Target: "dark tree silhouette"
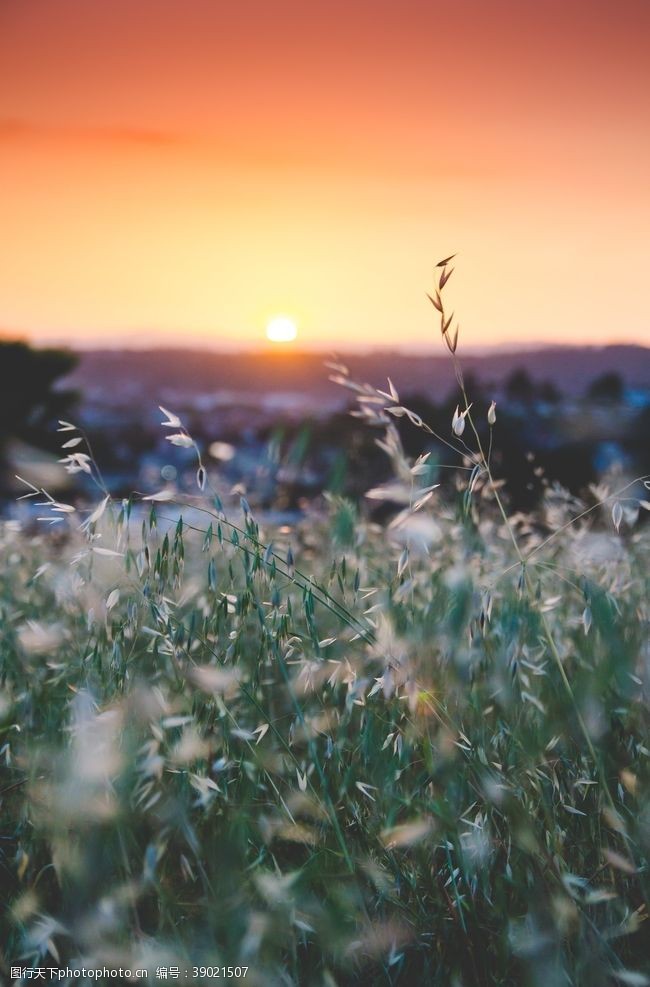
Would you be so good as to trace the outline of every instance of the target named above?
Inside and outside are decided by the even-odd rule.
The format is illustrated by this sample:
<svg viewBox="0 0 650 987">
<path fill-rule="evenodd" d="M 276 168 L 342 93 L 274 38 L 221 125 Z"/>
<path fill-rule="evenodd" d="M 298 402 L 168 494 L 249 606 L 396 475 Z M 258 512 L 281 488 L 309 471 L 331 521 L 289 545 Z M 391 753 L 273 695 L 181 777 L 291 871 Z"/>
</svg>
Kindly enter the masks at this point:
<svg viewBox="0 0 650 987">
<path fill-rule="evenodd" d="M 589 400 L 602 404 L 614 403 L 618 403 L 622 401 L 624 397 L 624 383 L 620 375 L 615 372 L 607 372 L 593 380 L 587 391 L 586 395 Z"/>
<path fill-rule="evenodd" d="M 526 404 L 532 401 L 536 395 L 536 388 L 528 372 L 524 369 L 515 369 L 508 377 L 505 382 L 504 389 L 506 396 L 509 402 Z"/>
<path fill-rule="evenodd" d="M 7 442 L 13 438 L 19 438 L 39 448 L 56 449 L 56 423 L 58 418 L 65 418 L 77 397 L 75 390 L 56 388 L 56 382 L 71 371 L 77 362 L 77 356 L 69 351 L 58 349 L 36 349 L 21 341 L 0 341 L 0 475 L 4 472 Z"/>
<path fill-rule="evenodd" d="M 562 396 L 555 384 L 551 381 L 542 381 L 538 388 L 537 393 L 540 400 L 548 404 L 556 404 L 560 402 L 562 398 Z"/>
</svg>

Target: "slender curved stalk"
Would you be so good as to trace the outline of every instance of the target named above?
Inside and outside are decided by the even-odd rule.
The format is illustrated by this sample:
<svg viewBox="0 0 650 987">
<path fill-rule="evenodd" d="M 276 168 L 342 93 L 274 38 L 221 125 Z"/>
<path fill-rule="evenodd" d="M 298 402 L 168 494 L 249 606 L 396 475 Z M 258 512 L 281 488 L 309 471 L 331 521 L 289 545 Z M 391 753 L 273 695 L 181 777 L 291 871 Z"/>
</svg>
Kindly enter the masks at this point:
<svg viewBox="0 0 650 987">
<path fill-rule="evenodd" d="M 304 590 L 312 591 L 314 598 L 364 639 L 369 644 L 375 643 L 376 639 L 374 632 L 368 625 L 363 623 L 338 601 L 323 587 L 296 567 L 292 575 L 282 557 L 272 552 L 266 561 L 262 555 L 261 562 L 271 568 L 274 561 L 278 571 L 286 578 Z M 165 503 L 173 503 L 204 513 L 229 527 L 248 540 L 258 549 L 265 553 L 268 547 L 250 533 L 233 522 L 206 509 L 180 501 L 170 500 Z M 205 535 L 205 530 L 183 520 L 184 527 Z M 229 539 L 228 542 L 237 550 L 243 547 Z M 161 519 L 173 523 L 173 519 L 158 514 Z"/>
</svg>

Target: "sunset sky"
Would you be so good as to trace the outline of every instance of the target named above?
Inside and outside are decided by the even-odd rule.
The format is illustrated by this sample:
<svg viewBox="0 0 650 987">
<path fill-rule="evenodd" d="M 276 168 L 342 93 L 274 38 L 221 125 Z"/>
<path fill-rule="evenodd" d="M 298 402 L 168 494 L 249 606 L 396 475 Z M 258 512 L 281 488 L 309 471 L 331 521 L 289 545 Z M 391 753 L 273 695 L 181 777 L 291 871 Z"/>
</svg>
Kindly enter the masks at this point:
<svg viewBox="0 0 650 987">
<path fill-rule="evenodd" d="M 262 342 L 267 321 L 280 313 L 298 321 L 300 344 L 310 347 L 440 347 L 434 312 L 425 297 L 437 259 L 456 250 L 460 257 L 448 291 L 460 318 L 463 345 L 636 341 L 650 344 L 650 304 L 647 290 L 650 262 L 650 3 L 646 0 L 401 0 L 290 0 L 283 2 L 204 0 L 0 0 L 0 330 L 38 340 L 68 340 L 82 345 L 169 343 L 247 346 Z"/>
</svg>

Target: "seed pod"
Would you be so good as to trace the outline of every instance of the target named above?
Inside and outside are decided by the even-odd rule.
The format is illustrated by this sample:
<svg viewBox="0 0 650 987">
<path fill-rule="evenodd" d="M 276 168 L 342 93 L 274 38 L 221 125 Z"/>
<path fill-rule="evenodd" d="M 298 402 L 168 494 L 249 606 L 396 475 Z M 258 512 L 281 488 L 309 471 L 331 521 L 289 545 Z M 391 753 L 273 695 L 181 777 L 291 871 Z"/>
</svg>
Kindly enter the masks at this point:
<svg viewBox="0 0 650 987">
<path fill-rule="evenodd" d="M 492 401 L 488 410 L 487 417 L 488 425 L 493 426 L 496 422 L 496 405 L 495 401 Z"/>
</svg>

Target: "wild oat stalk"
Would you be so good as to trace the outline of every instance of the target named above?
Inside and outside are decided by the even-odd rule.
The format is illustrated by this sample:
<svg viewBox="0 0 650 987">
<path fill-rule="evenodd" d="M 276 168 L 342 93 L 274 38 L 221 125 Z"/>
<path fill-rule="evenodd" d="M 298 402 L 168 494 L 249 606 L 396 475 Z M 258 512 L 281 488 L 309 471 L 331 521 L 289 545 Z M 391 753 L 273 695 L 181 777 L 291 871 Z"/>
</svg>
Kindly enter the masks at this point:
<svg viewBox="0 0 650 987">
<path fill-rule="evenodd" d="M 491 466 L 491 458 L 496 417 L 496 403 L 492 401 L 486 415 L 489 428 L 489 447 L 486 454 L 472 412 L 473 405 L 467 392 L 461 363 L 458 357 L 460 327 L 457 322 L 452 330 L 454 313 L 449 314 L 445 301 L 445 289 L 454 271 L 448 264 L 456 257 L 455 253 L 437 263 L 433 293 L 426 296 L 439 314 L 441 338 L 450 355 L 462 400 L 462 408 L 457 407 L 451 423 L 452 436 L 460 445 L 438 434 L 418 415 L 399 402 L 399 395 L 389 378 L 387 391 L 351 380 L 346 367 L 338 363 L 328 365 L 336 371 L 331 380 L 354 391 L 362 409 L 361 416 L 375 424 L 386 423 L 384 413 L 400 418 L 405 417 L 413 424 L 472 463 L 472 474 L 466 487 L 465 510 L 467 514 L 472 493 L 483 476 L 496 504 L 518 560 L 511 566 L 507 567 L 501 575 L 513 568 L 520 568 L 519 585 L 525 587 L 532 605 L 539 607 L 529 569 L 531 560 L 560 534 L 611 500 L 617 505 L 622 494 L 641 482 L 650 487 L 650 476 L 640 476 L 577 515 L 552 532 L 539 544 L 526 553 L 522 548 L 500 491 L 501 484 L 495 480 Z M 602 760 L 597 754 L 574 691 L 568 678 L 545 612 L 540 609 L 539 615 L 544 637 L 557 668 L 564 688 L 570 700 L 580 729 L 599 777 L 604 794 L 612 813 L 617 814 Z M 475 449 L 470 448 L 462 439 L 468 422 L 475 441 Z M 636 851 L 622 826 L 619 832 L 633 859 Z M 413 513 L 427 502 L 426 495 L 404 513 Z M 398 439 L 393 435 L 391 443 L 393 450 L 397 447 Z M 618 530 L 621 518 L 615 514 L 614 523 Z M 409 471 L 417 472 L 417 465 Z"/>
</svg>

